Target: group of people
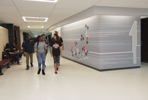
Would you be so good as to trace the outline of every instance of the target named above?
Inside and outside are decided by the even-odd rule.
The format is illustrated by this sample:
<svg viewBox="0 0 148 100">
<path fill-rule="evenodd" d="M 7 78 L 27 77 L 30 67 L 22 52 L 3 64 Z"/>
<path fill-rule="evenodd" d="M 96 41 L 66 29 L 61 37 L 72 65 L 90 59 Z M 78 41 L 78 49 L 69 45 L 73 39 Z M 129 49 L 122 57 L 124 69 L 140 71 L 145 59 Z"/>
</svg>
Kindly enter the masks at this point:
<svg viewBox="0 0 148 100">
<path fill-rule="evenodd" d="M 58 32 L 56 31 L 55 30 L 53 38 L 51 40 L 50 46 L 48 40 L 46 38 L 45 34 L 43 34 L 37 37 L 35 43 L 33 40 L 32 41 L 28 35 L 27 37 L 26 35 L 25 40 L 22 45 L 23 49 L 23 51 L 21 54 L 19 50 L 17 50 L 15 43 L 9 44 L 8 42 L 6 45 L 4 50 L 6 53 L 4 57 L 5 58 L 14 58 L 18 65 L 21 65 L 19 61 L 21 59 L 22 55 L 23 54 L 26 58 L 26 70 L 29 70 L 29 65 L 32 65 L 30 66 L 33 67 L 33 53 L 36 52 L 36 54 L 38 62 L 38 70 L 37 74 L 41 74 L 40 73 L 42 69 L 42 74 L 45 75 L 45 66 L 46 66 L 45 64 L 46 58 L 48 51 L 48 46 L 52 47 L 51 48 L 50 53 L 51 53 L 51 57 L 53 57 L 54 61 L 54 65 L 55 73 L 56 75 L 59 68 L 60 58 L 61 55 L 62 57 L 62 50 L 64 50 L 64 45 L 63 40 L 59 35 L 58 37 Z M 29 63 L 29 58 L 30 60 L 30 64 Z M 41 66 L 42 64 L 42 68 L 41 70 Z"/>
<path fill-rule="evenodd" d="M 53 38 L 51 40 L 50 46 L 48 40 L 46 38 L 45 34 L 43 34 L 41 35 L 36 38 L 36 42 L 34 43 L 32 40 L 31 41 L 29 36 L 26 36 L 26 40 L 24 41 L 22 45 L 23 49 L 23 55 L 26 56 L 26 66 L 27 66 L 26 70 L 29 70 L 29 65 L 32 65 L 30 66 L 33 67 L 33 53 L 36 52 L 36 54 L 38 62 L 38 70 L 37 74 L 40 74 L 41 70 L 42 70 L 42 74 L 45 75 L 45 66 L 46 66 L 45 64 L 46 58 L 48 51 L 48 46 L 52 47 L 51 48 L 50 52 L 51 54 L 51 58 L 52 56 L 54 60 L 54 64 L 55 74 L 57 74 L 59 64 L 60 60 L 60 56 L 62 56 L 62 50 L 64 50 L 64 45 L 63 40 L 59 35 L 58 37 L 58 32 L 56 31 L 55 30 Z M 29 63 L 29 57 L 30 59 L 30 64 Z M 41 68 L 42 65 L 42 69 Z M 19 62 L 18 63 L 19 65 Z"/>
</svg>

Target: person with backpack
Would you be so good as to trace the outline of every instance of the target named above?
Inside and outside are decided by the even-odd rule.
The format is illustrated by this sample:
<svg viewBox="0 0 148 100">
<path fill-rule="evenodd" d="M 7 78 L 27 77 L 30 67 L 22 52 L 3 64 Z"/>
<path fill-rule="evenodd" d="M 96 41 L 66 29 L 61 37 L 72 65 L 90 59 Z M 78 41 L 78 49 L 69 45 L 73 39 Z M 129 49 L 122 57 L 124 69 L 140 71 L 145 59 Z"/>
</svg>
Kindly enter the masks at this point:
<svg viewBox="0 0 148 100">
<path fill-rule="evenodd" d="M 34 43 L 31 39 L 30 41 L 30 36 L 26 36 L 26 38 L 24 39 L 26 39 L 23 43 L 22 45 L 23 49 L 23 53 L 25 57 L 26 55 L 26 66 L 27 66 L 26 70 L 29 70 L 29 57 L 30 59 L 30 64 L 32 68 L 33 66 L 33 57 L 34 47 Z"/>
<path fill-rule="evenodd" d="M 48 51 L 48 47 L 49 43 L 47 39 L 46 40 L 46 35 L 44 34 L 40 35 L 42 36 L 43 42 L 45 42 L 47 48 L 46 55 L 47 56 Z M 45 59 L 46 61 L 46 56 Z M 46 65 L 45 66 L 46 68 Z"/>
<path fill-rule="evenodd" d="M 7 57 L 5 58 L 14 58 L 19 66 L 20 64 L 19 60 L 19 56 L 18 52 L 14 52 L 12 48 L 9 43 L 7 43 L 5 49 L 4 50 L 7 54 L 6 55 Z"/>
<path fill-rule="evenodd" d="M 60 56 L 61 55 L 62 57 L 62 51 L 61 46 L 62 46 L 59 36 L 56 34 L 54 34 L 52 41 L 50 47 L 51 45 L 51 57 L 53 57 L 54 61 L 55 74 L 57 74 L 59 64 Z"/>
<path fill-rule="evenodd" d="M 39 40 L 35 43 L 36 55 L 37 53 L 38 66 L 39 70 L 38 68 L 38 73 L 36 74 L 40 74 L 41 68 L 41 64 L 42 66 L 42 74 L 45 75 L 45 60 L 47 49 L 47 47 L 45 43 L 42 38 L 42 36 L 38 36 Z"/>
</svg>

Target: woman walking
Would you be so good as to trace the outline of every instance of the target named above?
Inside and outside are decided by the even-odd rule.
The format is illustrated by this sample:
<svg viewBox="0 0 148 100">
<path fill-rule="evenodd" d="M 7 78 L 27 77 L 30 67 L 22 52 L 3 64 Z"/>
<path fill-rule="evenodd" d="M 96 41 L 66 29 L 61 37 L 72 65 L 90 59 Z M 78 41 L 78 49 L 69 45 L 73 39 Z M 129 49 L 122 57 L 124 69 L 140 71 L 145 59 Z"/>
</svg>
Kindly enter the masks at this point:
<svg viewBox="0 0 148 100">
<path fill-rule="evenodd" d="M 40 36 L 38 36 L 39 40 L 37 41 L 35 45 L 38 62 L 38 66 L 40 68 L 38 70 L 38 74 L 40 74 L 41 68 L 41 64 L 42 66 L 42 74 L 45 75 L 45 62 L 46 52 L 47 50 L 45 42 L 42 41 L 42 37 Z"/>
<path fill-rule="evenodd" d="M 61 47 L 62 45 L 58 35 L 56 34 L 55 33 L 53 38 L 50 46 L 51 46 L 51 57 L 53 57 L 54 61 L 55 74 L 57 74 L 59 64 L 60 56 L 61 55 L 62 57 L 62 52 Z"/>
</svg>

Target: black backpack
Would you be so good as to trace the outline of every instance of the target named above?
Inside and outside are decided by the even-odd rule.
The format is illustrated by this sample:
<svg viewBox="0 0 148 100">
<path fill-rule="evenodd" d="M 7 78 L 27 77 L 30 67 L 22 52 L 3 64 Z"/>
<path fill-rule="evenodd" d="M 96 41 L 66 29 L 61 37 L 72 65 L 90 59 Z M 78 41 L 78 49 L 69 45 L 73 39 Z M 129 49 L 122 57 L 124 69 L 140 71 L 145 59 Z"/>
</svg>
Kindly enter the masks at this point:
<svg viewBox="0 0 148 100">
<path fill-rule="evenodd" d="M 2 59 L 8 59 L 9 57 L 8 53 L 4 51 L 3 53 L 2 51 Z"/>
</svg>

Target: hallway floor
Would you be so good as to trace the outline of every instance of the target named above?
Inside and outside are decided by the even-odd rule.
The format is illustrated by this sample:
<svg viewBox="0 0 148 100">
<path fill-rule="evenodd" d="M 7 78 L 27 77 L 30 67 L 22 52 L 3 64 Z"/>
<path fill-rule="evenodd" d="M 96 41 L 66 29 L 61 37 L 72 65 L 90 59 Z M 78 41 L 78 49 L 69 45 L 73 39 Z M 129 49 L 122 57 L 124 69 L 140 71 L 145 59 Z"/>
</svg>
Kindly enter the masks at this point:
<svg viewBox="0 0 148 100">
<path fill-rule="evenodd" d="M 56 75 L 54 74 L 53 61 L 49 54 L 46 60 L 46 62 L 47 67 L 46 68 L 46 74 L 45 76 L 41 75 L 43 74 L 37 75 L 38 66 L 37 68 L 37 60 L 35 56 L 34 54 L 34 67 L 32 68 L 28 71 L 25 70 L 25 60 L 23 57 L 22 65 L 11 65 L 10 69 L 3 68 L 4 75 L 0 77 L 0 100 L 148 100 L 148 63 L 142 63 L 142 67 L 141 68 L 120 70 L 106 71 L 100 72 L 98 71 L 77 63 L 68 60 L 63 58 L 61 60 L 61 65 L 59 69 L 59 73 Z"/>
</svg>

